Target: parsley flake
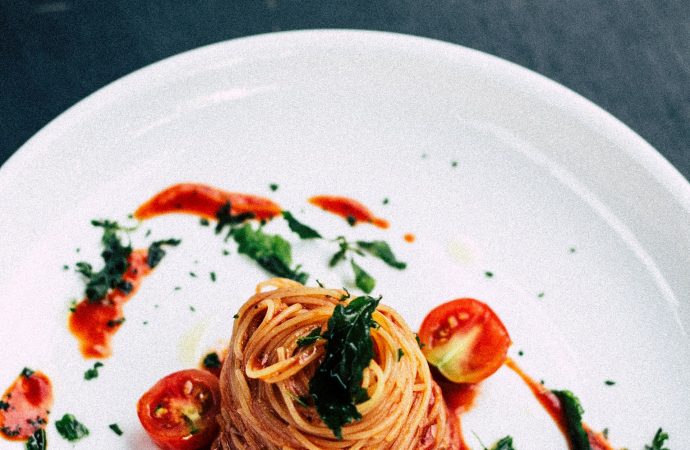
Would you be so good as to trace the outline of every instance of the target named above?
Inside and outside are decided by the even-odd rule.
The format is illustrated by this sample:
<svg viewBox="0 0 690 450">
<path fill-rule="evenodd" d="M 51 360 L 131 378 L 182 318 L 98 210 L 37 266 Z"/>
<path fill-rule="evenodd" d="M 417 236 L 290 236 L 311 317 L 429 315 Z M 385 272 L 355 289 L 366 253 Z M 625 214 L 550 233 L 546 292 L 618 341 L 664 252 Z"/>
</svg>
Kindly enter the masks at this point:
<svg viewBox="0 0 690 450">
<path fill-rule="evenodd" d="M 253 229 L 250 224 L 247 224 L 234 230 L 233 237 L 238 245 L 238 252 L 247 256 L 255 261 L 263 268 L 267 271 L 277 276 L 291 279 L 304 284 L 308 278 L 308 274 L 304 272 L 300 272 L 300 265 L 293 269 L 291 268 L 292 262 L 291 247 L 290 243 L 278 235 L 270 235 L 263 232 L 261 228 Z"/>
<path fill-rule="evenodd" d="M 147 259 L 147 263 L 151 268 L 155 268 L 166 254 L 166 251 L 161 247 L 166 246 L 176 246 L 180 244 L 181 240 L 171 238 L 171 239 L 156 241 L 151 244 L 148 249 Z"/>
<path fill-rule="evenodd" d="M 365 241 L 357 241 L 357 245 L 363 250 L 380 259 L 390 266 L 401 270 L 406 268 L 407 264 L 397 260 L 390 247 L 385 241 L 373 241 L 369 242 Z"/>
<path fill-rule="evenodd" d="M 559 399 L 565 420 L 566 431 L 570 444 L 574 450 L 590 450 L 589 440 L 587 434 L 582 425 L 582 415 L 584 411 L 577 397 L 571 392 L 567 390 L 553 390 L 552 393 Z"/>
<path fill-rule="evenodd" d="M 506 436 L 495 443 L 491 448 L 491 450 L 514 450 L 513 443 L 513 438 L 510 436 Z"/>
<path fill-rule="evenodd" d="M 318 340 L 322 338 L 321 333 L 321 327 L 316 327 L 308 334 L 297 339 L 297 348 L 299 348 L 310 345 L 314 343 Z"/>
<path fill-rule="evenodd" d="M 63 438 L 71 442 L 77 441 L 89 435 L 89 430 L 71 414 L 65 414 L 61 419 L 55 422 L 55 425 L 58 432 Z"/>
<path fill-rule="evenodd" d="M 86 285 L 85 294 L 89 301 L 95 302 L 104 298 L 111 289 L 121 289 L 126 290 L 127 286 L 122 277 L 129 265 L 128 258 L 132 251 L 131 244 L 123 245 L 118 235 L 118 231 L 128 231 L 116 222 L 107 220 L 101 221 L 92 220 L 91 225 L 103 228 L 103 234 L 101 240 L 103 248 L 101 255 L 105 265 L 99 272 L 94 272 L 92 265 L 83 261 L 75 263 L 77 272 L 84 276 L 87 281 Z"/>
<path fill-rule="evenodd" d="M 84 374 L 84 379 L 87 380 L 91 380 L 97 378 L 99 375 L 98 369 L 104 366 L 102 362 L 97 362 L 95 363 L 94 363 L 93 367 L 86 370 Z"/>
<path fill-rule="evenodd" d="M 669 436 L 667 432 L 664 432 L 662 428 L 659 428 L 655 434 L 652 441 L 651 446 L 645 444 L 645 450 L 671 450 L 667 447 L 665 447 L 665 441 L 669 439 Z"/>
<path fill-rule="evenodd" d="M 300 222 L 288 211 L 282 211 L 282 215 L 288 223 L 290 230 L 296 233 L 302 239 L 318 239 L 323 237 L 317 231 L 310 227 Z"/>
<path fill-rule="evenodd" d="M 211 369 L 216 368 L 220 368 L 222 364 L 218 354 L 215 352 L 209 352 L 204 358 L 202 363 L 204 368 Z"/>
<path fill-rule="evenodd" d="M 26 450 L 43 450 L 47 449 L 47 440 L 46 433 L 44 428 L 38 428 L 28 439 L 25 445 Z"/>
<path fill-rule="evenodd" d="M 336 306 L 328 322 L 328 328 L 322 335 L 327 341 L 324 358 L 309 383 L 309 391 L 320 417 L 338 439 L 342 439 L 342 426 L 362 418 L 355 405 L 368 399 L 368 394 L 361 386 L 364 369 L 368 367 L 374 355 L 373 344 L 370 334 L 370 328 L 372 324 L 372 315 L 381 300 L 366 296 L 354 298 L 347 306 L 340 304 Z"/>
<path fill-rule="evenodd" d="M 376 282 L 374 278 L 372 277 L 351 259 L 350 261 L 353 271 L 355 275 L 355 285 L 359 288 L 364 292 L 368 294 L 374 289 Z"/>
<path fill-rule="evenodd" d="M 109 427 L 113 432 L 119 436 L 121 436 L 123 435 L 123 431 L 122 431 L 117 423 L 112 423 L 114 424 L 110 424 Z"/>
<path fill-rule="evenodd" d="M 397 355 L 397 361 L 401 361 L 400 360 L 404 355 L 404 350 L 403 352 L 402 348 L 398 348 Z"/>
</svg>

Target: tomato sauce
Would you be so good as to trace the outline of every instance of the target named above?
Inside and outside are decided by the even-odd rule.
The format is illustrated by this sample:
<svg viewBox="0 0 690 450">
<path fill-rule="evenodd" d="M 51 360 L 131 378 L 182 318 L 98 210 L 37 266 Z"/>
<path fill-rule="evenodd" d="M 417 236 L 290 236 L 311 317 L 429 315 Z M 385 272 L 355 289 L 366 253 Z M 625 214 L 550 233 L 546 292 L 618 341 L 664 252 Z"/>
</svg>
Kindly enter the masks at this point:
<svg viewBox="0 0 690 450">
<path fill-rule="evenodd" d="M 416 237 L 414 234 L 410 233 L 406 233 L 403 237 L 406 242 L 411 243 L 415 242 L 416 238 Z"/>
<path fill-rule="evenodd" d="M 526 374 L 513 360 L 507 358 L 506 365 L 512 370 L 522 379 L 532 392 L 535 397 L 549 414 L 557 425 L 562 433 L 567 436 L 566 420 L 558 397 L 540 383 L 537 382 Z M 603 434 L 594 432 L 587 425 L 583 423 L 583 427 L 588 436 L 592 450 L 614 450 Z"/>
<path fill-rule="evenodd" d="M 321 195 L 312 197 L 309 200 L 310 203 L 324 210 L 342 217 L 346 219 L 354 225 L 359 222 L 370 223 L 380 228 L 387 229 L 390 223 L 384 219 L 377 217 L 365 206 L 361 203 L 355 200 L 346 197 Z"/>
<path fill-rule="evenodd" d="M 447 379 L 434 367 L 430 366 L 431 373 L 434 380 L 441 389 L 444 400 L 449 411 L 452 429 L 454 438 L 459 445 L 459 450 L 470 450 L 471 448 L 466 443 L 462 432 L 461 419 L 461 415 L 469 410 L 474 406 L 474 402 L 479 392 L 479 383 L 455 383 Z"/>
<path fill-rule="evenodd" d="M 86 298 L 77 304 L 69 318 L 69 329 L 78 340 L 81 353 L 86 358 L 105 358 L 112 354 L 111 342 L 112 338 L 124 321 L 123 305 L 136 293 L 144 277 L 152 271 L 147 262 L 148 251 L 144 249 L 133 250 L 128 259 L 128 268 L 123 276 L 123 280 L 130 283 L 132 288 L 128 293 L 118 289 L 114 289 L 108 293 L 104 299 L 97 301 L 90 301 Z"/>
<path fill-rule="evenodd" d="M 0 436 L 13 441 L 25 441 L 37 430 L 46 426 L 49 413 L 53 403 L 52 385 L 50 379 L 41 372 L 25 369 L 4 393 L 0 402 Z"/>
<path fill-rule="evenodd" d="M 215 220 L 217 212 L 227 203 L 231 203 L 231 213 L 236 214 L 251 213 L 259 220 L 268 220 L 281 213 L 281 207 L 269 199 L 263 197 L 246 194 L 225 191 L 208 185 L 193 183 L 181 183 L 169 187 L 158 193 L 140 206 L 134 213 L 134 217 L 140 220 L 144 220 L 160 215 L 171 213 L 185 213 L 199 216 L 208 219 Z"/>
</svg>

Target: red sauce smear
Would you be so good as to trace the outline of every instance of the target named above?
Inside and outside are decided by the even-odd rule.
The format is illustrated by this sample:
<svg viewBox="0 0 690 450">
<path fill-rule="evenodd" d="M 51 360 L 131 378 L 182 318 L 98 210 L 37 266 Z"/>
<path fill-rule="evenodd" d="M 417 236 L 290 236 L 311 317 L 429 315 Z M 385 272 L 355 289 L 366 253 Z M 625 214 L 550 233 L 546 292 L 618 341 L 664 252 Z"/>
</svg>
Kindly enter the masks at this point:
<svg viewBox="0 0 690 450">
<path fill-rule="evenodd" d="M 257 220 L 271 219 L 282 212 L 279 205 L 267 198 L 241 193 L 229 192 L 207 185 L 195 183 L 181 183 L 169 187 L 158 193 L 140 206 L 134 213 L 134 217 L 140 220 L 144 220 L 160 215 L 171 213 L 187 213 L 214 220 L 219 209 L 230 201 L 232 214 L 253 213 Z"/>
<path fill-rule="evenodd" d="M 440 387 L 451 418 L 455 423 L 453 424 L 456 431 L 456 435 L 460 450 L 471 450 L 465 441 L 462 432 L 461 421 L 460 419 L 462 414 L 470 410 L 474 405 L 475 400 L 479 392 L 479 384 L 459 383 L 455 383 L 446 379 L 435 367 L 430 366 L 431 372 L 434 380 Z"/>
<path fill-rule="evenodd" d="M 414 234 L 410 233 L 406 233 L 403 237 L 406 242 L 411 243 L 415 242 L 416 238 L 416 237 Z"/>
<path fill-rule="evenodd" d="M 69 318 L 69 329 L 78 340 L 81 353 L 86 358 L 103 358 L 108 357 L 112 354 L 111 341 L 113 336 L 118 330 L 124 321 L 123 306 L 137 291 L 144 277 L 150 273 L 151 269 L 147 262 L 148 249 L 138 249 L 132 251 L 128 259 L 128 268 L 123 276 L 123 280 L 131 283 L 132 289 L 127 293 L 119 289 L 114 289 L 107 294 L 105 298 L 99 301 L 90 301 L 86 298 L 77 304 Z"/>
<path fill-rule="evenodd" d="M 53 401 L 52 385 L 48 377 L 40 371 L 32 372 L 25 369 L 3 394 L 0 405 L 0 436 L 13 441 L 25 441 L 37 430 L 46 426 L 49 412 L 52 407 Z"/>
<path fill-rule="evenodd" d="M 551 391 L 530 377 L 512 360 L 509 357 L 506 361 L 506 365 L 516 373 L 526 384 L 530 389 L 535 397 L 549 414 L 557 425 L 563 434 L 567 436 L 566 422 L 560 401 Z M 588 436 L 592 450 L 614 450 L 610 443 L 606 439 L 603 434 L 592 431 L 590 427 L 583 423 L 583 428 Z"/>
<path fill-rule="evenodd" d="M 358 201 L 346 197 L 321 195 L 312 197 L 309 200 L 310 203 L 327 211 L 342 217 L 350 221 L 354 221 L 353 224 L 360 222 L 370 223 L 380 228 L 387 229 L 390 223 L 384 219 L 375 216 L 368 208 Z"/>
</svg>

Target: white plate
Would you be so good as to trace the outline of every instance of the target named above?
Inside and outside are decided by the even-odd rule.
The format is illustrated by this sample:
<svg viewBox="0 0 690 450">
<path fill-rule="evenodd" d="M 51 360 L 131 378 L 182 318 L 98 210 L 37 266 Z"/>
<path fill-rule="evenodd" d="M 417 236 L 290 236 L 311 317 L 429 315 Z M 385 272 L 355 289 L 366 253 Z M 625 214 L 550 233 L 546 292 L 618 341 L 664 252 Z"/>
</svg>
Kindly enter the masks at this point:
<svg viewBox="0 0 690 450">
<path fill-rule="evenodd" d="M 234 312 L 266 274 L 235 254 L 221 256 L 222 242 L 190 216 L 167 216 L 147 222 L 132 239 L 143 246 L 145 229 L 152 228 L 152 238 L 181 237 L 184 245 L 170 253 L 125 309 L 127 321 L 114 340 L 114 352 L 96 380 L 84 382 L 83 373 L 93 362 L 83 360 L 65 326 L 69 300 L 83 292 L 78 276 L 61 268 L 82 259 L 98 262 L 98 232 L 88 224 L 91 218 L 123 219 L 141 202 L 165 186 L 190 179 L 233 190 L 268 195 L 329 236 L 340 234 L 387 239 L 410 268 L 400 273 L 368 259 L 365 265 L 380 280 L 376 289 L 416 327 L 430 307 L 457 296 L 474 296 L 489 302 L 504 320 L 515 342 L 510 352 L 527 371 L 553 388 L 571 388 L 586 408 L 585 420 L 597 430 L 608 426 L 613 444 L 637 449 L 648 443 L 659 425 L 670 432 L 672 449 L 690 448 L 690 341 L 690 188 L 685 180 L 641 138 L 595 105 L 551 81 L 505 61 L 455 45 L 401 35 L 355 31 L 310 31 L 265 35 L 221 43 L 170 58 L 132 74 L 95 93 L 57 118 L 16 153 L 0 171 L 0 239 L 2 308 L 0 386 L 7 386 L 24 366 L 43 370 L 53 378 L 56 399 L 50 422 L 71 411 L 93 432 L 74 448 L 151 448 L 134 414 L 137 397 L 165 373 L 194 365 L 207 349 L 229 337 Z M 485 386 L 475 408 L 462 423 L 469 443 L 478 448 L 473 431 L 487 443 L 510 433 L 521 450 L 566 448 L 563 438 L 514 374 L 502 368 Z M 343 221 L 306 204 L 306 198 L 323 192 L 357 197 L 393 224 L 387 232 L 365 226 L 350 229 Z M 327 272 L 328 245 L 296 244 L 295 257 L 315 277 L 334 286 L 349 282 L 347 271 Z M 58 436 L 52 423 L 48 428 L 52 448 L 73 447 Z M 126 433 L 120 438 L 107 428 L 116 421 Z M 402 241 L 406 231 L 417 235 L 414 245 Z M 218 273 L 218 283 L 208 281 L 209 271 Z M 269 192 L 269 182 L 281 185 L 276 193 Z"/>
</svg>

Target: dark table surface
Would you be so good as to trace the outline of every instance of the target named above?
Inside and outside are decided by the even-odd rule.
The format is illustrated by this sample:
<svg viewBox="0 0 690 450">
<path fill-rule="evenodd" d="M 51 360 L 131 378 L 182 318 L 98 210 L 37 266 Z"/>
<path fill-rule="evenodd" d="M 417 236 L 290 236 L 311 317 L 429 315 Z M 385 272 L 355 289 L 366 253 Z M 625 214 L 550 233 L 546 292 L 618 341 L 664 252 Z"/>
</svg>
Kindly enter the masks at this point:
<svg viewBox="0 0 690 450">
<path fill-rule="evenodd" d="M 99 88 L 132 71 L 173 54 L 226 39 L 281 30 L 317 28 L 353 28 L 391 31 L 434 38 L 459 44 L 493 54 L 543 74 L 576 91 L 613 114 L 657 148 L 686 178 L 690 178 L 690 4 L 689 0 L 367 0 L 107 0 L 0 0 L 0 164 L 4 162 L 32 135 L 67 108 Z"/>
</svg>

